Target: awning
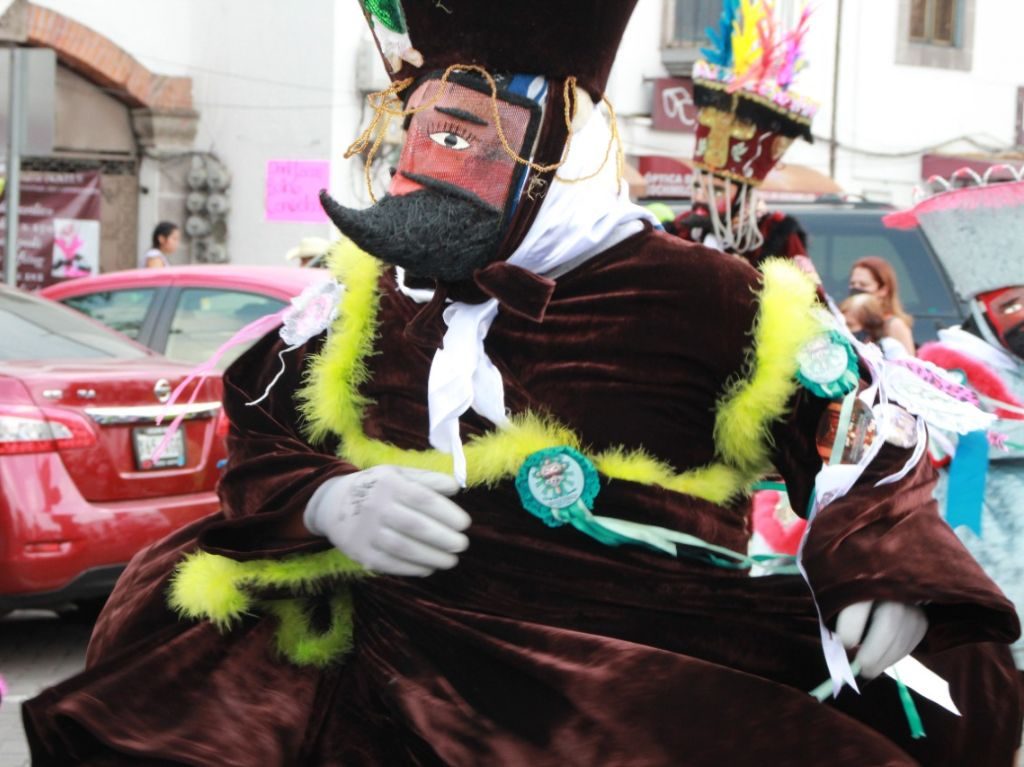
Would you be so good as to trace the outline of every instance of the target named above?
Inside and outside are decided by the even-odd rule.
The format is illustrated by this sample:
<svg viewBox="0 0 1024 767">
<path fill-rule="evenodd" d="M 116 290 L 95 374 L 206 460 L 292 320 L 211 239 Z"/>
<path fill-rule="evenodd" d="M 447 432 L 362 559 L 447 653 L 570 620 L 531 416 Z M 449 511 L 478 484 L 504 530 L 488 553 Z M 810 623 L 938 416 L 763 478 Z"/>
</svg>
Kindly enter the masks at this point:
<svg viewBox="0 0 1024 767">
<path fill-rule="evenodd" d="M 635 199 L 650 198 L 684 198 L 689 196 L 693 169 L 685 159 L 652 155 L 636 157 L 625 165 L 625 178 L 629 182 L 631 195 Z M 799 200 L 816 198 L 825 195 L 843 195 L 844 191 L 833 179 L 807 166 L 789 163 L 780 163 L 772 169 L 759 189 L 769 199 Z"/>
</svg>

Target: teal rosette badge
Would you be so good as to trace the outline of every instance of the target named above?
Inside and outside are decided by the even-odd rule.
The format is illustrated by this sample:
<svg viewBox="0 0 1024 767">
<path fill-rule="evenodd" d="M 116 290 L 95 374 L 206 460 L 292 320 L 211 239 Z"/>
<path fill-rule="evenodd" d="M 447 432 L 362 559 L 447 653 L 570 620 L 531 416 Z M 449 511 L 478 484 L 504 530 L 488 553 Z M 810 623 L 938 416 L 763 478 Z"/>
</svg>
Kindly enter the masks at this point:
<svg viewBox="0 0 1024 767">
<path fill-rule="evenodd" d="M 798 368 L 797 377 L 800 383 L 818 397 L 829 399 L 838 399 L 857 388 L 859 378 L 858 361 L 852 344 L 836 331 L 827 331 L 812 338 L 801 347 L 796 357 Z"/>
<path fill-rule="evenodd" d="M 515 482 L 523 507 L 550 526 L 554 528 L 571 522 L 575 526 L 589 518 L 600 487 L 597 471 L 592 462 L 577 450 L 567 446 L 559 446 L 538 451 L 527 457 L 520 469 Z"/>
</svg>

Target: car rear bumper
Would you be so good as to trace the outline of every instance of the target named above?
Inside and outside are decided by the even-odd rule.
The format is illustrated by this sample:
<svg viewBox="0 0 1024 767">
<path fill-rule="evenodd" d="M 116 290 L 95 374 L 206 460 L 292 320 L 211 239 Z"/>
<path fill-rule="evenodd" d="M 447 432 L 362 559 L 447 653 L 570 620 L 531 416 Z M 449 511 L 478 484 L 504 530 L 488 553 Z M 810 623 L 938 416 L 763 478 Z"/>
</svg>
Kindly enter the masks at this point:
<svg viewBox="0 0 1024 767">
<path fill-rule="evenodd" d="M 14 595 L 0 595 L 0 611 L 20 609 L 56 607 L 65 604 L 102 597 L 109 595 L 125 567 L 123 564 L 98 567 L 85 571 L 61 588 L 54 591 Z"/>
<path fill-rule="evenodd" d="M 84 599 L 108 594 L 117 575 L 138 551 L 184 526 L 217 510 L 220 504 L 214 491 L 209 491 L 119 502 L 91 503 L 82 498 L 55 456 L 43 454 L 9 457 L 0 462 L 0 580 L 0 608 L 9 610 L 11 606 L 53 606 L 74 599 Z"/>
</svg>

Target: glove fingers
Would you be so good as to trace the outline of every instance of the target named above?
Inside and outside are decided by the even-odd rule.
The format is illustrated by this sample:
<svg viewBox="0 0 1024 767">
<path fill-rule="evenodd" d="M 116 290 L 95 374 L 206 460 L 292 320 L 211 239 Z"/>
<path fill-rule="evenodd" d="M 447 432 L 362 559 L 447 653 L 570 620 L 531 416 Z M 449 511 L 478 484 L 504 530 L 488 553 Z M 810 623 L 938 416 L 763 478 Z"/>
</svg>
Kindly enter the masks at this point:
<svg viewBox="0 0 1024 767">
<path fill-rule="evenodd" d="M 452 530 L 461 531 L 469 527 L 471 522 L 470 516 L 460 507 L 452 501 L 437 492 L 409 481 L 397 489 L 395 498 L 399 503 L 433 519 Z"/>
<path fill-rule="evenodd" d="M 898 603 L 884 602 L 879 604 L 873 615 L 871 625 L 856 659 L 861 663 L 861 672 L 864 677 L 870 679 L 879 675 L 887 668 L 900 660 L 913 650 L 920 638 L 918 632 L 921 626 L 920 616 L 916 613 L 914 608 Z"/>
<path fill-rule="evenodd" d="M 403 467 L 396 467 L 396 471 L 401 477 L 447 496 L 451 496 L 457 493 L 461 488 L 454 476 L 426 470 Z"/>
<path fill-rule="evenodd" d="M 837 619 L 836 632 L 845 648 L 851 649 L 862 642 L 873 602 L 865 601 L 848 606 L 840 612 Z"/>
<path fill-rule="evenodd" d="M 434 570 L 449 569 L 457 565 L 458 559 L 454 554 L 434 548 L 414 539 L 405 536 L 391 528 L 383 528 L 374 543 L 374 547 L 379 551 L 396 559 L 417 566 Z"/>
<path fill-rule="evenodd" d="M 397 558 L 385 552 L 377 550 L 362 563 L 372 572 L 383 575 L 405 576 L 410 577 L 425 577 L 434 573 L 433 569 Z"/>
<path fill-rule="evenodd" d="M 856 657 L 856 661 L 860 664 L 860 675 L 867 679 L 873 679 L 880 674 L 890 665 L 890 658 L 897 639 L 891 626 L 884 629 L 873 625 L 868 631 Z"/>
<path fill-rule="evenodd" d="M 442 551 L 456 554 L 468 549 L 469 541 L 466 535 L 453 529 L 416 509 L 401 505 L 390 510 L 383 520 L 385 526 L 405 536 Z"/>
</svg>

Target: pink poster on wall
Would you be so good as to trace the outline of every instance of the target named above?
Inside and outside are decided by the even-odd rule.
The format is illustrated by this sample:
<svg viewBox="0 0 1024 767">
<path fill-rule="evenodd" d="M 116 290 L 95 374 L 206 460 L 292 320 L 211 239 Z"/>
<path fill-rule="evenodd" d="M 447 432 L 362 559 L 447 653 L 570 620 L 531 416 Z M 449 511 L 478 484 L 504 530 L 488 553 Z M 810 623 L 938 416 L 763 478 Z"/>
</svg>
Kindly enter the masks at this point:
<svg viewBox="0 0 1024 767">
<path fill-rule="evenodd" d="M 265 206 L 266 221 L 326 223 L 328 220 L 319 203 L 319 192 L 329 186 L 330 166 L 329 161 L 288 161 L 274 160 L 267 163 Z"/>
</svg>

